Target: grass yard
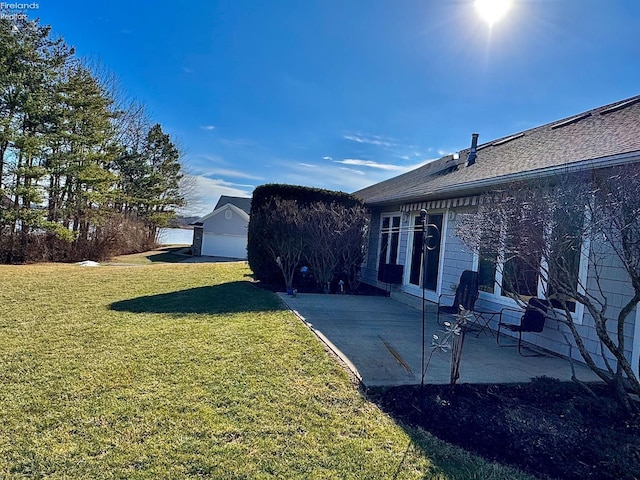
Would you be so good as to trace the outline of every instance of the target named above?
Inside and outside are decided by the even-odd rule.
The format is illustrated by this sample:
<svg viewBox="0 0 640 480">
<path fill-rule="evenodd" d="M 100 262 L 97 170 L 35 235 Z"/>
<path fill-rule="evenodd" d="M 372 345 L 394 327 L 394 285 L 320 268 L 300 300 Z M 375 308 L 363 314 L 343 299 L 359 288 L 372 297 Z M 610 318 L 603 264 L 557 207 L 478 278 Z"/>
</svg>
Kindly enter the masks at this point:
<svg viewBox="0 0 640 480">
<path fill-rule="evenodd" d="M 157 478 L 342 478 L 383 479 L 400 478 L 529 478 L 501 466 L 485 462 L 420 431 L 401 428 L 376 406 L 363 398 L 317 340 L 290 312 L 283 310 L 276 297 L 247 283 L 249 271 L 243 263 L 209 264 L 144 263 L 137 266 L 82 267 L 71 265 L 0 266 L 0 478 L 124 478 L 128 479 Z"/>
</svg>

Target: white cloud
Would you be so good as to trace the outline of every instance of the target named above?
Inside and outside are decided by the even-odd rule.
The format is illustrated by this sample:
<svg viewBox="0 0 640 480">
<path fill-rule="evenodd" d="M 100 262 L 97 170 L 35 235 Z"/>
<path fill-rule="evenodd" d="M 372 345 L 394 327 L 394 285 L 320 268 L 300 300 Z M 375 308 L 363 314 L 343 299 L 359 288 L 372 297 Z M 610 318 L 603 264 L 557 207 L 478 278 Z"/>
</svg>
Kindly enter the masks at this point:
<svg viewBox="0 0 640 480">
<path fill-rule="evenodd" d="M 355 159 L 345 159 L 336 161 L 334 162 L 346 165 L 360 166 L 377 169 L 383 170 L 394 171 L 402 171 L 407 169 L 407 167 L 397 165 L 387 164 L 383 164 L 373 161 L 369 160 Z"/>
<path fill-rule="evenodd" d="M 253 175 L 252 174 L 237 170 L 220 168 L 216 168 L 212 169 L 205 169 L 199 174 L 206 177 L 220 176 L 238 178 L 250 180 L 258 180 L 256 181 L 264 180 L 264 178 L 259 176 Z"/>
<path fill-rule="evenodd" d="M 300 162 L 297 164 L 303 167 L 310 168 L 320 168 L 318 167 L 320 166 L 311 164 Z"/>
<path fill-rule="evenodd" d="M 265 179 L 259 176 L 248 173 L 244 171 L 229 168 L 225 168 L 226 162 L 223 158 L 218 156 L 204 155 L 203 158 L 207 161 L 203 166 L 202 162 L 195 166 L 192 160 L 189 165 L 189 172 L 202 177 L 229 177 L 241 179 L 253 180 L 260 181 Z M 210 166 L 206 163 L 213 163 L 221 166 Z"/>
<path fill-rule="evenodd" d="M 219 164 L 227 164 L 227 163 L 222 156 L 218 155 L 205 154 L 203 155 L 198 155 L 201 157 L 207 160 L 207 161 Z"/>
<path fill-rule="evenodd" d="M 200 127 L 201 129 L 207 131 L 211 131 L 215 130 L 216 127 L 213 125 L 205 125 Z"/>
<path fill-rule="evenodd" d="M 364 175 L 366 174 L 362 171 L 350 168 L 344 167 L 339 167 L 340 170 L 345 171 L 356 174 L 360 175 Z"/>
<path fill-rule="evenodd" d="M 321 165 L 317 165 L 312 168 L 307 164 L 282 159 L 276 161 L 277 165 L 278 177 L 268 178 L 268 182 L 284 183 L 351 192 L 358 190 L 393 176 L 396 172 L 372 168 L 359 169 L 357 165 L 342 164 L 334 161 Z"/>
<path fill-rule="evenodd" d="M 333 159 L 333 158 L 329 156 L 325 156 L 321 159 L 328 161 L 332 161 Z"/>
<path fill-rule="evenodd" d="M 391 147 L 398 146 L 398 142 L 393 139 L 386 138 L 381 136 L 364 134 L 358 133 L 343 135 L 343 138 L 351 141 L 385 147 Z"/>
</svg>

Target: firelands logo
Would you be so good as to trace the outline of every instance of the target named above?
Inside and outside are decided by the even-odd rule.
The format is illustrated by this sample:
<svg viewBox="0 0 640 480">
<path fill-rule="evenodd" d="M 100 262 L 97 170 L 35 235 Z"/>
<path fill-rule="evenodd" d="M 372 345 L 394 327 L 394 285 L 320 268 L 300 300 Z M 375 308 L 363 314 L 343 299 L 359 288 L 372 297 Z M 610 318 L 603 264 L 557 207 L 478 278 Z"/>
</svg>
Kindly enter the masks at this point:
<svg viewBox="0 0 640 480">
<path fill-rule="evenodd" d="M 32 10 L 39 9 L 39 3 L 14 3 L 0 2 L 0 10 Z"/>
<path fill-rule="evenodd" d="M 36 10 L 40 8 L 39 3 L 16 3 L 0 2 L 0 19 L 15 20 L 26 20 L 27 16 L 25 12 L 29 10 Z"/>
</svg>

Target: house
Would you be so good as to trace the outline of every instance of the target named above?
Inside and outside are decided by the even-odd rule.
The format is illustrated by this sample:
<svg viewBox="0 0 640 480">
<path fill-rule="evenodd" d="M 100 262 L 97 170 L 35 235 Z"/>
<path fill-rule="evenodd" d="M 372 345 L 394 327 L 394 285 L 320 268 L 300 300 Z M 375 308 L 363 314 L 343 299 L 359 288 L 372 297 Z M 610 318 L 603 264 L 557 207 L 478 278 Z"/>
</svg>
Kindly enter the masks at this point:
<svg viewBox="0 0 640 480">
<path fill-rule="evenodd" d="M 414 170 L 355 192 L 370 209 L 372 213 L 367 255 L 361 274 L 363 282 L 390 290 L 392 296 L 410 301 L 424 295 L 428 301 L 437 302 L 440 294 L 452 294 L 463 270 L 481 270 L 481 290 L 476 305 L 483 310 L 497 312 L 506 307 L 515 307 L 515 302 L 504 288 L 504 269 L 482 269 L 482 259 L 464 246 L 455 233 L 456 225 L 464 215 L 473 215 L 489 193 L 514 182 L 594 170 L 640 162 L 640 95 L 545 125 L 487 142 L 478 144 L 478 134 L 473 134 L 470 148 L 426 164 Z M 633 295 L 633 289 L 621 265 L 611 264 L 598 280 L 609 299 L 607 314 L 615 318 L 622 307 Z M 566 326 L 557 321 L 549 320 L 541 334 L 528 334 L 527 341 L 548 350 L 580 359 L 576 349 L 571 349 L 565 340 Z M 602 367 L 605 363 L 589 313 L 578 303 L 572 315 L 588 350 Z M 629 315 L 632 320 L 625 331 L 626 345 L 625 354 L 637 372 L 640 355 L 640 307 Z M 588 255 L 580 255 L 579 274 L 585 285 L 592 285 L 596 278 Z M 431 246 L 422 261 L 421 209 L 426 209 Z"/>
<path fill-rule="evenodd" d="M 194 228 L 192 248 L 194 256 L 216 256 L 243 259 L 247 258 L 247 232 L 251 202 L 251 198 L 237 197 L 222 195 L 213 211 L 192 224 Z"/>
</svg>

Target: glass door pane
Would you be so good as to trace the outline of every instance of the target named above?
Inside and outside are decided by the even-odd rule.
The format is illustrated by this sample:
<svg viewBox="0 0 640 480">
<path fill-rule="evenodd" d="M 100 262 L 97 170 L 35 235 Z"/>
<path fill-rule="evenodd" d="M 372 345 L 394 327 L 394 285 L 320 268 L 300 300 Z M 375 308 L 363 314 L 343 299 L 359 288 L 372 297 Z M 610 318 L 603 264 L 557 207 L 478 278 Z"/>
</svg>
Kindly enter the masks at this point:
<svg viewBox="0 0 640 480">
<path fill-rule="evenodd" d="M 410 284 L 421 287 L 423 283 L 427 290 L 436 291 L 438 278 L 441 238 L 441 234 L 443 219 L 443 214 L 427 215 L 427 237 L 425 257 L 425 269 L 423 273 L 422 268 L 422 251 L 424 236 L 421 216 L 414 217 L 414 228 L 412 242 L 411 262 L 409 280 Z"/>
<path fill-rule="evenodd" d="M 428 290 L 436 291 L 438 279 L 442 224 L 443 222 L 443 214 L 427 215 L 427 238 L 426 243 L 427 247 L 426 252 L 424 282 L 425 288 Z"/>
<path fill-rule="evenodd" d="M 414 225 L 412 247 L 409 282 L 414 285 L 420 286 L 421 266 L 422 255 L 423 235 L 421 217 L 417 215 L 414 219 Z"/>
</svg>

